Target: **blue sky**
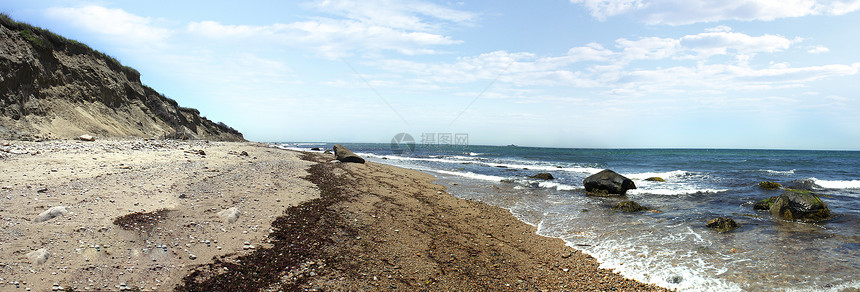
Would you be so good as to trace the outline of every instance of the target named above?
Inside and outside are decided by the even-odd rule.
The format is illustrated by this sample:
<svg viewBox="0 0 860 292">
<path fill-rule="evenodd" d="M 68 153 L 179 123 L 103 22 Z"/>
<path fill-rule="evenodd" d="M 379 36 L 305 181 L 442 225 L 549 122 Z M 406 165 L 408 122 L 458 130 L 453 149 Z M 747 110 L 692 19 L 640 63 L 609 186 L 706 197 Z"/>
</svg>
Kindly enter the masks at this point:
<svg viewBox="0 0 860 292">
<path fill-rule="evenodd" d="M 607 0 L 537 1 L 203 1 L 154 1 L 0 0 L 0 12 L 87 44 L 139 70 L 144 83 L 213 120 L 228 123 L 254 141 L 388 142 L 398 132 L 407 132 L 419 139 L 422 133 L 469 133 L 469 144 L 617 148 L 638 147 L 812 149 L 860 149 L 860 5 L 860 0 L 803 1 Z"/>
</svg>

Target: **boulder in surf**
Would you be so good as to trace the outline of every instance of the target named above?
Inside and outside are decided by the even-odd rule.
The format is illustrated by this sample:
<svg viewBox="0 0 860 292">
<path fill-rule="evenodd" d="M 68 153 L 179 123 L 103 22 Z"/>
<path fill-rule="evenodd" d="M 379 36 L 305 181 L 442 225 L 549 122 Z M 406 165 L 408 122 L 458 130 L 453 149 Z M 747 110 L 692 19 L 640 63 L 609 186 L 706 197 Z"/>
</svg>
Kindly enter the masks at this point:
<svg viewBox="0 0 860 292">
<path fill-rule="evenodd" d="M 777 198 L 770 207 L 770 213 L 774 216 L 788 220 L 811 221 L 822 221 L 830 218 L 831 214 L 827 206 L 817 195 L 810 191 L 789 189 Z"/>
<path fill-rule="evenodd" d="M 340 144 L 336 144 L 333 148 L 337 160 L 342 162 L 365 163 L 365 160 Z"/>
<path fill-rule="evenodd" d="M 602 171 L 588 177 L 583 182 L 587 193 L 594 195 L 607 195 L 611 194 L 618 195 L 625 195 L 628 189 L 636 189 L 634 182 L 630 179 L 608 169 Z"/>
</svg>

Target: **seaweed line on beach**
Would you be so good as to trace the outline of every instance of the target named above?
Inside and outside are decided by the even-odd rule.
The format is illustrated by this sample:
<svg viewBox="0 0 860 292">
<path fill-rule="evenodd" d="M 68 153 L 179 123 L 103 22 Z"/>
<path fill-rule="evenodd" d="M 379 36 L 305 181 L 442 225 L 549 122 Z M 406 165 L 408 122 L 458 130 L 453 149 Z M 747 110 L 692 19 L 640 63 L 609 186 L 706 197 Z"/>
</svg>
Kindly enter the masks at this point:
<svg viewBox="0 0 860 292">
<path fill-rule="evenodd" d="M 289 208 L 272 223 L 273 232 L 268 236 L 273 246 L 260 248 L 249 254 L 238 256 L 230 254 L 217 258 L 212 258 L 213 262 L 197 266 L 183 280 L 183 284 L 177 287 L 175 291 L 257 291 L 269 288 L 288 291 L 296 290 L 309 279 L 300 274 L 282 282 L 282 277 L 292 270 L 299 270 L 311 263 L 316 263 L 322 255 L 323 246 L 331 243 L 330 235 L 334 233 L 335 229 L 344 227 L 337 224 L 337 213 L 330 210 L 331 206 L 343 199 L 340 191 L 334 181 L 331 169 L 333 165 L 319 162 L 312 154 L 304 154 L 301 159 L 318 162 L 308 169 L 309 175 L 304 178 L 318 185 L 321 197 Z M 339 230 L 350 234 L 351 230 Z M 271 287 L 280 284 L 280 288 Z"/>
</svg>

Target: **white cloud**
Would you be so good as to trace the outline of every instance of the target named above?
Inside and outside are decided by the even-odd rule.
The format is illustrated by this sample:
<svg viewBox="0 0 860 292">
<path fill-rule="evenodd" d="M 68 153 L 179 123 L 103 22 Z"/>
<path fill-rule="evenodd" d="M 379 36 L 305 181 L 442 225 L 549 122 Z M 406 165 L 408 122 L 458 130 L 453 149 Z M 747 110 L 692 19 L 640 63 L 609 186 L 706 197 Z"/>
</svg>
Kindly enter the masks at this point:
<svg viewBox="0 0 860 292">
<path fill-rule="evenodd" d="M 417 1 L 406 1 L 386 0 L 364 1 L 324 0 L 315 2 L 311 5 L 318 9 L 329 13 L 341 15 L 347 18 L 365 23 L 397 29 L 420 31 L 434 31 L 439 30 L 439 24 L 426 21 L 422 16 L 438 20 L 462 24 L 473 23 L 478 16 L 473 13 L 443 7 L 435 4 Z"/>
<path fill-rule="evenodd" d="M 843 15 L 860 9 L 860 1 L 856 0 L 726 0 L 719 1 L 704 0 L 571 0 L 571 3 L 583 5 L 590 13 L 595 18 L 602 21 L 609 17 L 620 15 L 626 15 L 636 20 L 654 25 L 659 24 L 677 25 L 728 20 L 750 21 L 759 20 L 769 21 L 781 18 L 800 17 L 812 15 Z"/>
<path fill-rule="evenodd" d="M 764 65 L 752 65 L 756 54 L 768 54 L 789 50 L 798 40 L 770 34 L 754 36 L 732 31 L 730 27 L 720 26 L 701 33 L 672 38 L 648 37 L 632 40 L 622 38 L 615 41 L 615 49 L 609 49 L 595 43 L 572 48 L 565 55 L 540 57 L 532 53 L 497 51 L 470 57 L 461 57 L 450 63 L 425 63 L 403 60 L 386 60 L 375 63 L 381 69 L 438 83 L 461 84 L 496 81 L 519 88 L 557 87 L 604 90 L 611 95 L 640 95 L 656 92 L 671 94 L 685 92 L 696 92 L 709 95 L 741 90 L 767 90 L 807 86 L 810 82 L 827 78 L 856 75 L 860 64 L 834 64 L 817 66 L 793 67 L 789 63 L 775 62 Z M 736 60 L 726 62 L 724 58 L 718 58 L 712 65 L 713 56 L 724 56 Z"/>
<path fill-rule="evenodd" d="M 304 21 L 257 26 L 241 25 L 226 25 L 213 21 L 203 21 L 190 23 L 186 28 L 190 34 L 233 42 L 238 39 L 259 43 L 303 47 L 328 58 L 336 59 L 358 53 L 374 54 L 383 51 L 391 51 L 406 55 L 421 55 L 439 53 L 432 47 L 459 44 L 463 42 L 442 34 L 439 22 L 446 22 L 463 25 L 468 24 L 475 20 L 476 14 L 447 8 L 435 4 L 413 1 L 404 2 L 383 0 L 359 2 L 339 1 L 319 1 L 310 6 L 325 12 L 341 16 L 341 18 L 317 17 Z"/>
<path fill-rule="evenodd" d="M 817 54 L 829 52 L 829 48 L 822 46 L 816 46 L 806 51 L 809 53 L 813 54 Z"/>
<path fill-rule="evenodd" d="M 125 45 L 129 47 L 151 47 L 163 45 L 166 39 L 171 36 L 171 31 L 154 25 L 152 19 L 131 14 L 121 9 L 111 9 L 99 6 L 92 5 L 83 7 L 72 8 L 56 7 L 49 8 L 44 12 L 47 17 L 67 22 L 70 25 L 79 27 L 98 34 L 119 45 Z"/>
<path fill-rule="evenodd" d="M 788 49 L 792 45 L 793 41 L 781 36 L 765 34 L 765 35 L 756 37 L 745 34 L 725 31 L 719 32 L 709 32 L 693 35 L 685 36 L 679 39 L 681 45 L 686 49 L 696 52 L 699 57 L 709 57 L 715 55 L 726 55 L 730 49 L 742 54 L 763 53 L 771 53 Z"/>
<path fill-rule="evenodd" d="M 360 51 L 373 52 L 384 50 L 399 52 L 406 55 L 427 54 L 432 54 L 437 51 L 426 47 L 458 44 L 462 42 L 443 35 L 416 31 L 400 31 L 388 27 L 380 26 L 349 20 L 320 19 L 318 20 L 260 26 L 234 25 L 225 25 L 212 21 L 192 22 L 187 27 L 187 31 L 194 35 L 231 42 L 241 40 L 259 44 L 282 46 L 294 46 L 303 47 L 327 57 L 332 58 L 344 57 Z"/>
</svg>

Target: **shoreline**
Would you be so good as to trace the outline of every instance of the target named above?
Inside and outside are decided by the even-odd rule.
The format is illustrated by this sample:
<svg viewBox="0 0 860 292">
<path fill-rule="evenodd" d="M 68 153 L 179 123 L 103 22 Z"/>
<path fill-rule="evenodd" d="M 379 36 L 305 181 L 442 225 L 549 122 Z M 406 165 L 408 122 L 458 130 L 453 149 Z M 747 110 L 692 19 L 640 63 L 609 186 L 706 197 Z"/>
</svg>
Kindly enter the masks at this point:
<svg viewBox="0 0 860 292">
<path fill-rule="evenodd" d="M 537 235 L 535 227 L 520 221 L 507 210 L 449 195 L 431 174 L 370 162 L 366 164 L 330 163 L 331 156 L 282 150 L 259 143 L 145 140 L 85 142 L 75 141 L 23 142 L 0 142 L 5 157 L 1 161 L 0 215 L 5 226 L 0 235 L 0 289 L 32 289 L 36 291 L 63 288 L 79 290 L 124 289 L 193 291 L 233 289 L 269 291 L 290 290 L 525 290 L 574 291 L 585 290 L 668 291 L 662 288 L 627 279 L 612 271 L 598 268 L 599 262 L 557 239 Z M 52 206 L 65 206 L 69 213 L 39 224 L 32 219 Z M 45 247 L 51 255 L 43 265 L 31 260 L 26 254 Z M 241 214 L 234 223 L 221 212 L 236 206 Z"/>
<path fill-rule="evenodd" d="M 445 191 L 445 187 L 433 183 L 436 177 L 422 172 L 371 162 L 365 164 L 331 163 L 328 155 L 303 152 L 303 158 L 317 162 L 310 167 L 308 179 L 320 187 L 321 198 L 289 209 L 277 228 L 273 250 L 213 264 L 203 268 L 197 275 L 186 278 L 180 291 L 225 290 L 244 288 L 267 291 L 294 290 L 324 291 L 465 290 L 528 290 L 563 291 L 600 290 L 636 291 L 669 291 L 662 288 L 627 279 L 612 271 L 598 268 L 599 264 L 594 258 L 568 246 L 561 240 L 536 235 L 536 228 L 518 220 L 509 211 L 479 202 L 456 198 Z M 293 260 L 274 258 L 272 254 L 290 254 Z M 243 281 L 250 274 L 259 275 L 260 281 Z"/>
</svg>

